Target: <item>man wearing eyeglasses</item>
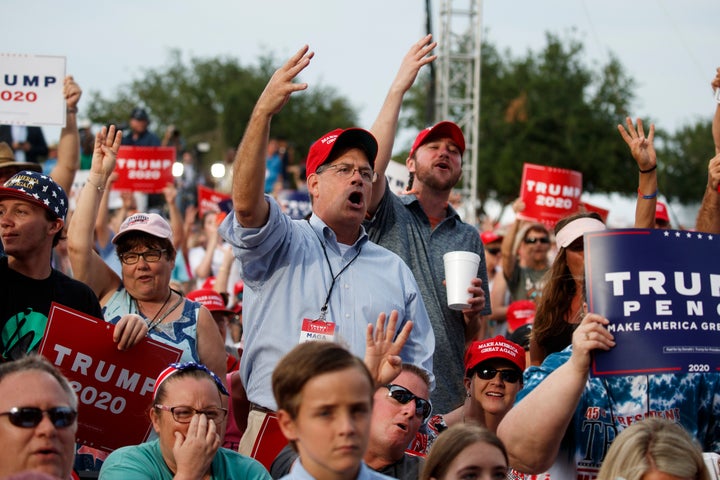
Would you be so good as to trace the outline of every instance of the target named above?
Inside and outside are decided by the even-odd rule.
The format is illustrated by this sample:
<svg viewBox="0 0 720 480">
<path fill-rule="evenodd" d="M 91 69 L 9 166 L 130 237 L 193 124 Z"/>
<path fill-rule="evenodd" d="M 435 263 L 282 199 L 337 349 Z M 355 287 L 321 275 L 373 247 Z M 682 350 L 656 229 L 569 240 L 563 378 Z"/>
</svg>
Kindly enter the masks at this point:
<svg viewBox="0 0 720 480">
<path fill-rule="evenodd" d="M 370 214 L 365 226 L 372 241 L 397 253 L 411 269 L 418 283 L 433 326 L 436 342 L 433 363 L 436 367 L 436 387 L 432 394 L 433 405 L 445 412 L 458 406 L 464 399 L 463 376 L 463 355 L 466 343 L 481 337 L 483 317 L 490 314 L 488 281 L 484 250 L 476 227 L 463 222 L 449 201 L 452 190 L 461 178 L 465 139 L 460 127 L 453 122 L 443 121 L 418 133 L 405 163 L 411 176 L 406 195 L 394 195 L 384 175 L 390 161 L 403 96 L 412 85 L 420 69 L 437 57 L 431 54 L 436 45 L 431 35 L 427 35 L 414 44 L 404 58 L 379 114 L 371 130 L 378 140 L 379 147 L 375 169 L 377 173 L 368 210 Z M 476 277 L 467 293 L 469 308 L 462 311 L 451 310 L 447 305 L 447 296 L 444 284 L 443 254 L 457 250 L 477 253 L 481 259 Z"/>
<path fill-rule="evenodd" d="M 272 371 L 282 356 L 296 344 L 310 340 L 329 340 L 343 343 L 357 356 L 364 356 L 367 325 L 385 313 L 398 312 L 397 333 L 412 321 L 412 331 L 400 355 L 403 362 L 412 363 L 432 372 L 433 333 L 419 290 L 410 270 L 397 255 L 369 241 L 362 224 L 372 193 L 377 142 L 369 132 L 358 128 L 336 129 L 324 135 L 311 146 L 306 161 L 307 186 L 312 202 L 313 215 L 307 220 L 293 220 L 283 214 L 276 201 L 264 193 L 265 155 L 272 117 L 279 112 L 292 94 L 307 88 L 307 84 L 292 81 L 309 65 L 314 54 L 305 46 L 273 75 L 255 106 L 234 162 L 232 198 L 235 211 L 220 226 L 220 233 L 233 247 L 240 264 L 244 286 L 243 315 L 245 346 L 240 372 L 251 406 L 247 429 L 238 448 L 241 453 L 266 455 L 271 452 L 271 461 L 283 445 L 254 445 L 263 422 L 274 421 L 276 405 L 270 383 Z"/>
<path fill-rule="evenodd" d="M 429 398 L 430 387 L 429 378 L 425 371 L 412 364 L 402 364 L 402 371 L 391 383 L 377 388 L 374 395 L 370 431 L 367 449 L 362 460 L 372 469 L 387 476 L 403 480 L 418 480 L 425 459 L 409 449 L 410 442 L 414 440 L 420 428 L 430 417 L 432 408 Z M 271 475 L 277 479 L 288 473 L 298 455 L 288 446 L 278 455 L 270 470 Z"/>
<path fill-rule="evenodd" d="M 0 235 L 7 256 L 0 261 L 0 362 L 21 358 L 37 350 L 44 334 L 52 301 L 102 319 L 102 314 L 97 297 L 88 286 L 52 268 L 51 261 L 52 249 L 61 239 L 69 202 L 63 189 L 51 178 L 39 172 L 26 170 L 13 175 L 0 189 Z"/>
<path fill-rule="evenodd" d="M 23 472 L 37 472 L 61 479 L 69 479 L 71 475 L 75 449 L 75 436 L 77 429 L 77 398 L 67 380 L 55 367 L 42 357 L 33 355 L 16 361 L 0 364 L 0 450 L 0 478 Z"/>
</svg>

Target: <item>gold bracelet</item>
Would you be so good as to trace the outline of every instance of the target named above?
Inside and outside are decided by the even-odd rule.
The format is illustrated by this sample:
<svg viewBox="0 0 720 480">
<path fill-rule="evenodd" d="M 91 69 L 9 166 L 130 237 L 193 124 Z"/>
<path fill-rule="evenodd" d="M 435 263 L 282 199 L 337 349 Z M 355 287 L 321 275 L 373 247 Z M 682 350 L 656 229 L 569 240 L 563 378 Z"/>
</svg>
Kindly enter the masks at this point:
<svg viewBox="0 0 720 480">
<path fill-rule="evenodd" d="M 97 185 L 90 181 L 89 176 L 86 182 L 97 189 L 97 191 L 102 193 L 105 189 L 105 186 L 101 186 Z"/>
</svg>

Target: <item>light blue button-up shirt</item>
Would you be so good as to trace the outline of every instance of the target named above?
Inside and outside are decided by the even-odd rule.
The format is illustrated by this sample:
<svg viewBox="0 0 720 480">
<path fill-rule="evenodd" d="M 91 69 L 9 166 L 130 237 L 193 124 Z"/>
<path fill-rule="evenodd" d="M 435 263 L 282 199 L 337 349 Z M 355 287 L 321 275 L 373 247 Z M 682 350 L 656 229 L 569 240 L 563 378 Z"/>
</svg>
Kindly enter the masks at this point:
<svg viewBox="0 0 720 480">
<path fill-rule="evenodd" d="M 219 232 L 232 247 L 241 267 L 241 276 L 244 282 L 243 313 L 244 349 L 240 372 L 250 402 L 275 410 L 276 406 L 271 387 L 271 374 L 281 357 L 300 342 L 302 319 L 317 320 L 333 281 L 333 276 L 338 275 L 329 299 L 326 320 L 335 323 L 335 340 L 343 344 L 356 356 L 364 357 L 367 323 L 374 323 L 381 312 L 399 311 L 397 332 L 411 319 L 415 326 L 401 353 L 402 360 L 424 368 L 432 376 L 432 356 L 435 344 L 432 328 L 415 279 L 406 264 L 394 253 L 369 241 L 364 229 L 353 246 L 342 250 L 333 231 L 315 214 L 308 220 L 292 220 L 282 213 L 277 203 L 266 195 L 270 208 L 268 222 L 260 228 L 243 228 L 237 221 L 235 215 L 228 215 L 219 228 Z M 326 261 L 323 244 L 330 264 Z"/>
<path fill-rule="evenodd" d="M 282 477 L 281 480 L 314 480 L 314 477 L 310 473 L 305 470 L 300 461 L 296 461 L 293 465 L 290 473 Z M 390 480 L 393 478 L 370 469 L 364 462 L 362 462 L 357 477 L 353 480 Z"/>
</svg>

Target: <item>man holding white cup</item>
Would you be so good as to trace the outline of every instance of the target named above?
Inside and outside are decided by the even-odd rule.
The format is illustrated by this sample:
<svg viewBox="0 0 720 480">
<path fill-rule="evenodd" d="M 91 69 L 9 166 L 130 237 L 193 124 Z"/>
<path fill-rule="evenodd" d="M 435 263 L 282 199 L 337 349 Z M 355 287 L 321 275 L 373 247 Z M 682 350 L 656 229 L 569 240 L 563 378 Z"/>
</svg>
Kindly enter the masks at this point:
<svg viewBox="0 0 720 480">
<path fill-rule="evenodd" d="M 397 196 L 389 189 L 385 174 L 391 155 L 402 98 L 413 83 L 420 68 L 436 58 L 432 53 L 436 44 L 429 34 L 414 44 L 406 55 L 371 131 L 377 139 L 379 148 L 374 167 L 378 179 L 373 184 L 372 196 L 368 209 L 369 218 L 364 225 L 372 241 L 398 254 L 410 268 L 417 282 L 435 334 L 435 349 L 433 357 L 436 386 L 430 397 L 435 409 L 445 412 L 453 410 L 464 401 L 466 393 L 464 385 L 464 354 L 466 343 L 483 337 L 483 317 L 490 314 L 488 282 L 484 258 L 484 250 L 478 229 L 462 221 L 449 202 L 450 193 L 461 177 L 465 140 L 461 129 L 454 123 L 445 121 L 423 130 L 417 135 L 406 162 L 410 175 L 410 184 L 406 195 Z M 453 310 L 448 307 L 447 294 L 444 282 L 447 278 L 443 266 L 443 254 L 457 250 L 475 252 L 480 258 L 471 282 L 466 283 L 463 302 L 468 306 L 462 310 Z"/>
</svg>

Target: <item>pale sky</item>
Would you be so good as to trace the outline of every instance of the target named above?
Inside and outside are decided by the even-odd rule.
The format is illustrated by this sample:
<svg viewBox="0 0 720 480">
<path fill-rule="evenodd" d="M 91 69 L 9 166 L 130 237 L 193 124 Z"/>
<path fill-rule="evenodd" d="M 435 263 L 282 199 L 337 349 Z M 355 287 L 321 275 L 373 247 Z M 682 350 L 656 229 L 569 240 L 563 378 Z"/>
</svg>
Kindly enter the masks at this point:
<svg viewBox="0 0 720 480">
<path fill-rule="evenodd" d="M 207 58 L 219 56 L 237 57 L 242 64 L 255 65 L 261 52 L 271 52 L 283 60 L 307 42 L 316 56 L 301 78 L 312 85 L 332 86 L 349 98 L 360 114 L 360 127 L 370 127 L 400 62 L 410 45 L 425 33 L 425 2 L 420 0 L 210 0 L 206 1 L 126 0 L 119 2 L 80 0 L 3 0 L 3 26 L 0 36 L 1 52 L 66 56 L 68 73 L 73 75 L 85 92 L 98 91 L 110 98 L 118 86 L 142 77 L 143 69 L 165 65 L 169 49 L 178 48 L 186 55 Z M 608 51 L 614 52 L 637 83 L 634 117 L 652 115 L 660 126 L 671 131 L 698 118 L 711 119 L 715 104 L 709 84 L 720 61 L 720 36 L 717 25 L 720 14 L 719 0 L 638 0 L 486 0 L 481 3 L 485 38 L 502 50 L 509 47 L 516 57 L 529 49 L 537 51 L 544 46 L 547 31 L 563 36 L 573 28 L 585 45 L 586 63 L 595 66 L 608 62 Z M 433 33 L 439 35 L 439 0 L 433 0 Z M 49 143 L 58 139 L 59 129 L 46 129 Z M 456 5 L 466 5 L 466 1 L 455 1 Z"/>
</svg>

